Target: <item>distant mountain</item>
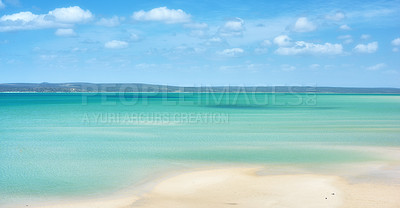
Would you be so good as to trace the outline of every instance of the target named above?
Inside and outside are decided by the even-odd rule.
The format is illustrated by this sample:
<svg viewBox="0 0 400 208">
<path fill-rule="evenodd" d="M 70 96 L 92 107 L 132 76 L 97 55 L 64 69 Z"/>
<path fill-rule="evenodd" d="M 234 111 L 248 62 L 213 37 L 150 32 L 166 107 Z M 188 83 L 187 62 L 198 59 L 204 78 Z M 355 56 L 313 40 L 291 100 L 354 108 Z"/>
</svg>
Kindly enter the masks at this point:
<svg viewBox="0 0 400 208">
<path fill-rule="evenodd" d="M 307 93 L 311 92 L 318 93 L 342 93 L 389 94 L 400 94 L 400 88 L 360 88 L 338 87 L 324 87 L 302 86 L 249 86 L 245 87 L 239 86 L 216 86 L 210 87 L 206 86 L 196 87 L 184 87 L 163 85 L 159 85 L 136 83 L 85 83 L 78 82 L 74 83 L 10 83 L 0 84 L 0 92 L 265 92 L 274 93 L 272 92 L 281 93 Z"/>
</svg>

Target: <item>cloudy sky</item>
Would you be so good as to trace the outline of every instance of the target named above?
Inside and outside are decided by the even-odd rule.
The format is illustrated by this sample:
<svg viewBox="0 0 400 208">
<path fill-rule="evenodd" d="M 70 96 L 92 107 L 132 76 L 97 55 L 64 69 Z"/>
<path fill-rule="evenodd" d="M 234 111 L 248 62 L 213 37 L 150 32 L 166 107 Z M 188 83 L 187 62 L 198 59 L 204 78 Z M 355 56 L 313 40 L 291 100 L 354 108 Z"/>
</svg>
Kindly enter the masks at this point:
<svg viewBox="0 0 400 208">
<path fill-rule="evenodd" d="M 121 0 L 108 1 L 58 0 L 50 1 L 44 0 L 0 0 L 0 83 L 22 82 L 132 82 L 192 86 L 211 85 L 301 85 L 324 86 L 400 87 L 400 1 L 356 1 L 352 0 L 334 1 L 270 1 L 204 0 L 200 1 L 178 0 L 135 1 Z"/>
</svg>

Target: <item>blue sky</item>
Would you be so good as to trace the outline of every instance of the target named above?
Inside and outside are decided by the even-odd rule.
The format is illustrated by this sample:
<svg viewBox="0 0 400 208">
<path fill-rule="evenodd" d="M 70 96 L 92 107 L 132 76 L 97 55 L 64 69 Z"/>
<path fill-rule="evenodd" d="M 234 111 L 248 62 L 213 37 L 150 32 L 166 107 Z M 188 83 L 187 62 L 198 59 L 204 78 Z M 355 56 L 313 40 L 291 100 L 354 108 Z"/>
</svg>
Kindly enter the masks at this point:
<svg viewBox="0 0 400 208">
<path fill-rule="evenodd" d="M 21 82 L 132 82 L 190 86 L 213 85 L 302 85 L 325 86 L 390 87 L 400 87 L 400 1 L 239 1 L 231 0 L 209 1 L 170 0 L 144 1 L 104 1 L 100 0 L 88 1 L 0 0 L 0 83 Z"/>
</svg>

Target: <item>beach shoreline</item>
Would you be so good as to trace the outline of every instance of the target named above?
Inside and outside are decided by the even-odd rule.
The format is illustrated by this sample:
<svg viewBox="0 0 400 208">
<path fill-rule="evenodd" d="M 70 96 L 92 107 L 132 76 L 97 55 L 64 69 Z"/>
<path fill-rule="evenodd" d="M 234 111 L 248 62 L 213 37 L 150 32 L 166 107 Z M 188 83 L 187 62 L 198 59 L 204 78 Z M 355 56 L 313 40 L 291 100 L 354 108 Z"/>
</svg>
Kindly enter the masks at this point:
<svg viewBox="0 0 400 208">
<path fill-rule="evenodd" d="M 118 193 L 103 197 L 93 197 L 88 199 L 43 201 L 39 203 L 28 204 L 24 207 L 47 208 L 116 208 L 133 207 L 143 208 L 162 207 L 252 207 L 338 207 L 342 208 L 353 207 L 400 207 L 400 184 L 381 183 L 376 181 L 364 182 L 355 182 L 342 175 L 334 174 L 313 173 L 288 167 L 278 166 L 239 165 L 235 165 L 219 167 L 201 167 L 188 170 L 173 171 L 155 178 L 146 180 L 142 185 L 130 190 L 125 190 Z M 25 206 L 23 204 L 3 206 L 9 208 Z"/>
</svg>

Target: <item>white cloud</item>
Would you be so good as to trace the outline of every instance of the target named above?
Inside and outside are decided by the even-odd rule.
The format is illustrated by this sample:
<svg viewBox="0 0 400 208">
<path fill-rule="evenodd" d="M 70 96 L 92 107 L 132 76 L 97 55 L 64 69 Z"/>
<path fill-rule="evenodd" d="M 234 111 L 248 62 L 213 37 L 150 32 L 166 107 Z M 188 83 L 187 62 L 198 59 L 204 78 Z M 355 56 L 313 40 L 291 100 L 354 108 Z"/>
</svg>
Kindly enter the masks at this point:
<svg viewBox="0 0 400 208">
<path fill-rule="evenodd" d="M 224 24 L 223 28 L 227 29 L 228 30 L 235 31 L 239 31 L 243 30 L 243 26 L 244 22 L 242 19 L 238 18 L 234 19 L 236 20 L 229 21 Z"/>
<path fill-rule="evenodd" d="M 0 32 L 20 30 L 29 30 L 46 28 L 63 27 L 72 27 L 74 24 L 86 22 L 93 18 L 92 13 L 88 10 L 84 10 L 77 6 L 72 7 L 64 8 L 57 8 L 51 11 L 46 14 L 40 14 L 38 15 L 31 12 L 21 12 L 8 15 L 3 15 L 0 19 Z"/>
<path fill-rule="evenodd" d="M 325 16 L 326 19 L 334 21 L 339 21 L 345 18 L 345 14 L 341 12 L 337 12 L 334 14 L 330 14 Z"/>
<path fill-rule="evenodd" d="M 391 44 L 394 46 L 400 46 L 400 36 L 399 38 L 395 38 L 397 39 L 392 40 Z"/>
<path fill-rule="evenodd" d="M 370 38 L 371 36 L 367 34 L 362 34 L 360 38 L 363 40 L 366 40 Z"/>
<path fill-rule="evenodd" d="M 364 44 L 358 44 L 357 47 L 356 45 L 354 49 L 356 52 L 363 53 L 373 53 L 377 51 L 378 47 L 378 42 L 370 42 L 372 43 Z"/>
<path fill-rule="evenodd" d="M 0 18 L 0 32 L 10 31 L 21 30 L 28 30 L 44 28 L 59 27 L 64 27 L 69 25 L 59 23 L 52 21 L 46 20 L 45 17 L 47 15 L 36 15 L 30 12 L 19 12 L 21 13 L 17 13 L 9 15 L 5 15 Z"/>
<path fill-rule="evenodd" d="M 276 37 L 275 37 L 273 41 L 276 45 L 281 46 L 287 46 L 291 44 L 291 38 L 286 35 L 281 35 Z"/>
<path fill-rule="evenodd" d="M 96 24 L 101 26 L 110 27 L 114 27 L 120 25 L 120 21 L 121 21 L 124 19 L 117 16 L 113 16 L 112 18 L 101 18 Z"/>
<path fill-rule="evenodd" d="M 226 49 L 222 51 L 216 52 L 220 55 L 231 57 L 234 57 L 244 53 L 244 50 L 240 48 L 234 48 L 230 49 Z"/>
<path fill-rule="evenodd" d="M 394 52 L 399 52 L 399 48 L 396 48 L 396 47 L 391 50 Z"/>
<path fill-rule="evenodd" d="M 163 22 L 169 24 L 180 23 L 184 23 L 189 22 L 191 18 L 190 14 L 185 13 L 183 10 L 179 9 L 177 10 L 173 9 L 169 9 L 166 7 L 158 7 L 160 8 L 155 8 L 147 12 L 143 10 L 138 11 L 133 13 L 132 18 L 137 21 L 156 21 Z"/>
<path fill-rule="evenodd" d="M 3 0 L 0 0 L 0 9 L 1 9 L 5 8 L 5 4 L 1 1 Z"/>
<path fill-rule="evenodd" d="M 48 13 L 49 16 L 53 16 L 57 22 L 73 23 L 84 22 L 89 20 L 93 18 L 93 17 L 92 13 L 88 10 L 84 10 L 77 6 L 72 6 L 74 7 L 62 8 L 57 8 L 53 10 Z"/>
<path fill-rule="evenodd" d="M 297 32 L 307 32 L 314 31 L 316 28 L 316 26 L 305 17 L 302 17 L 298 18 L 294 26 L 293 30 Z"/>
<path fill-rule="evenodd" d="M 15 21 L 26 22 L 30 22 L 38 18 L 39 16 L 40 15 L 36 15 L 30 12 L 18 12 L 20 13 L 16 13 L 9 15 L 5 15 L 0 18 L 0 21 L 4 22 L 9 21 Z"/>
<path fill-rule="evenodd" d="M 76 36 L 76 34 L 74 30 L 72 29 L 57 29 L 55 33 L 58 36 L 66 36 L 64 37 L 72 36 Z"/>
<path fill-rule="evenodd" d="M 387 66 L 386 65 L 385 63 L 380 63 L 366 68 L 367 70 L 371 70 L 374 71 L 379 70 Z"/>
<path fill-rule="evenodd" d="M 277 54 L 284 55 L 294 55 L 301 54 L 326 55 L 333 55 L 340 54 L 343 52 L 343 48 L 341 44 L 331 44 L 333 43 L 318 44 L 310 43 L 302 41 L 297 41 L 294 46 L 290 47 L 280 47 L 275 51 Z"/>
<path fill-rule="evenodd" d="M 345 24 L 343 26 L 342 24 L 339 28 L 342 30 L 351 30 L 351 27 Z"/>
<path fill-rule="evenodd" d="M 106 42 L 104 46 L 106 47 L 104 48 L 113 49 L 117 49 L 124 48 L 128 47 L 128 43 L 124 41 L 115 40 L 111 40 L 113 41 Z"/>
<path fill-rule="evenodd" d="M 220 32 L 219 30 L 221 36 L 240 36 L 242 35 L 245 28 L 244 27 L 244 22 L 243 20 L 239 18 L 234 18 L 236 19 L 228 21 L 220 28 Z"/>
</svg>

